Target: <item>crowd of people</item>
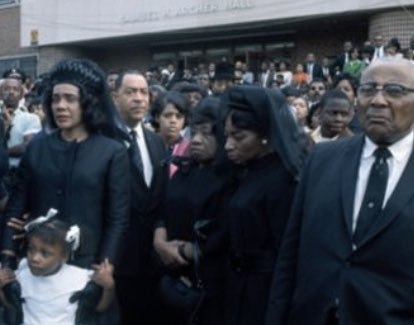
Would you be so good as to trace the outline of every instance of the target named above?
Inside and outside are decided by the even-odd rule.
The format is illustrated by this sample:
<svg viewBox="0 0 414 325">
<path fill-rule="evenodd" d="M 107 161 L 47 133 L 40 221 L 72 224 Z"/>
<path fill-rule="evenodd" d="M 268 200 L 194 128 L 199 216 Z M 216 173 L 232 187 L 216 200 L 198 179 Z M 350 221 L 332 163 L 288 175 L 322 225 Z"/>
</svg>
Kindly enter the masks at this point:
<svg viewBox="0 0 414 325">
<path fill-rule="evenodd" d="M 414 65 L 394 37 L 384 46 L 381 34 L 359 49 L 347 41 L 335 60 L 323 58 L 320 65 L 312 52 L 290 72 L 287 62 L 264 61 L 260 73 L 252 73 L 245 62 L 223 60 L 198 69 L 196 74 L 180 65 L 169 64 L 165 69 L 151 68 L 144 72 L 132 69 L 105 72 L 90 59 L 64 59 L 30 86 L 19 68 L 6 71 L 1 82 L 0 159 L 0 296 L 5 324 L 16 325 L 123 325 L 142 324 L 305 325 L 410 324 L 414 323 L 414 267 L 411 262 L 413 254 L 414 164 Z"/>
</svg>

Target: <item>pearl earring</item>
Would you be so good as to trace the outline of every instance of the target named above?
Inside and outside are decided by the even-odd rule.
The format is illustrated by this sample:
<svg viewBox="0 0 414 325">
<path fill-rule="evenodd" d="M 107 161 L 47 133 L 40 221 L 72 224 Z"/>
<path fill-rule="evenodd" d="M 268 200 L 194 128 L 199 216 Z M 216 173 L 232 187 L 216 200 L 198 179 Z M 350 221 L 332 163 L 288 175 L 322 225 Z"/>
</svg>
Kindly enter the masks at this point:
<svg viewBox="0 0 414 325">
<path fill-rule="evenodd" d="M 263 146 L 266 146 L 268 144 L 268 140 L 266 139 L 262 139 L 261 143 L 262 143 Z"/>
</svg>

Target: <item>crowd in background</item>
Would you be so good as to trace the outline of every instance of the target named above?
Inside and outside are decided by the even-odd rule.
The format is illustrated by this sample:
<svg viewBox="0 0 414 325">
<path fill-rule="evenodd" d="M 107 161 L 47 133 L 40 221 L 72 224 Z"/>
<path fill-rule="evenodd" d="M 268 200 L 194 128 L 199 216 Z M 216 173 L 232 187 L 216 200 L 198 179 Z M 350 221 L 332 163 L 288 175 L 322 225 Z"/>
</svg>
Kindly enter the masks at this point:
<svg viewBox="0 0 414 325">
<path fill-rule="evenodd" d="M 390 96 L 407 95 L 412 89 L 407 85 L 392 88 L 399 80 L 380 86 L 375 76 L 360 87 L 360 80 L 364 72 L 377 69 L 375 64 L 405 58 L 413 62 L 414 39 L 408 50 L 402 50 L 398 38 L 392 38 L 386 42 L 380 34 L 358 47 L 347 40 L 334 59 L 308 52 L 303 62 L 289 62 L 275 58 L 262 61 L 259 72 L 250 71 L 247 62 L 224 60 L 200 65 L 192 69 L 173 61 L 164 67 L 151 67 L 142 72 L 128 68 L 104 72 L 93 62 L 83 59 L 65 59 L 32 83 L 19 68 L 6 71 L 0 84 L 2 116 L 0 123 L 0 207 L 2 211 L 0 257 L 1 269 L 16 270 L 22 288 L 12 287 L 14 276 L 0 272 L 0 285 L 6 301 L 17 311 L 22 304 L 24 317 L 48 319 L 45 311 L 29 310 L 38 303 L 29 288 L 42 285 L 33 270 L 45 278 L 56 276 L 66 262 L 81 269 L 95 269 L 90 281 L 82 280 L 83 294 L 70 299 L 78 303 L 76 314 L 59 324 L 116 324 L 266 324 L 286 324 L 286 315 L 277 323 L 268 307 L 277 314 L 280 297 L 268 300 L 278 292 L 271 283 L 278 283 L 282 270 L 274 273 L 286 227 L 298 238 L 297 229 L 289 220 L 297 188 L 309 178 L 301 179 L 306 157 L 315 151 L 316 144 L 360 136 L 368 128 L 358 120 L 358 91 L 367 97 L 378 89 Z M 34 227 L 28 227 L 29 250 L 22 236 L 26 223 L 46 214 L 50 207 L 58 210 L 57 219 L 80 227 L 80 246 L 73 245 L 58 258 L 52 273 L 50 264 L 47 273 L 31 254 L 34 238 L 47 248 L 56 244 L 46 233 L 59 227 L 44 220 L 46 234 L 32 234 Z M 338 323 L 337 304 L 312 317 L 323 320 L 311 324 L 361 324 L 349 322 Z M 15 315 L 8 319 L 8 324 L 21 324 L 21 317 Z M 54 306 L 57 314 L 70 313 L 59 306 Z M 72 297 L 76 292 L 66 285 L 65 292 Z M 108 297 L 114 290 L 116 294 L 111 304 Z M 51 299 L 46 291 L 44 300 L 50 303 Z M 303 185 L 299 194 L 306 198 Z M 292 306 L 300 299 L 295 296 L 292 300 Z M 311 206 L 309 213 L 314 212 L 318 206 Z"/>
</svg>

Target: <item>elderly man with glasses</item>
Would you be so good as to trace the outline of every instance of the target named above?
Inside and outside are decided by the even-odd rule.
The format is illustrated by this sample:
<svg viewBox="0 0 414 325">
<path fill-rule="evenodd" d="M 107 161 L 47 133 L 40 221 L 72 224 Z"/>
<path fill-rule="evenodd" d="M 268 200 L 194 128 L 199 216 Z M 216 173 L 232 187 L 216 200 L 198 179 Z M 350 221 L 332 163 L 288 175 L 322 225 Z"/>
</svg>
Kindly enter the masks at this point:
<svg viewBox="0 0 414 325">
<path fill-rule="evenodd" d="M 379 59 L 369 66 L 362 76 L 358 94 L 359 109 L 358 114 L 364 133 L 347 139 L 318 145 L 312 154 L 302 176 L 280 253 L 269 300 L 267 324 L 321 325 L 325 324 L 358 325 L 362 324 L 391 325 L 414 324 L 414 157 L 413 153 L 414 137 L 414 65 L 405 59 Z"/>
</svg>

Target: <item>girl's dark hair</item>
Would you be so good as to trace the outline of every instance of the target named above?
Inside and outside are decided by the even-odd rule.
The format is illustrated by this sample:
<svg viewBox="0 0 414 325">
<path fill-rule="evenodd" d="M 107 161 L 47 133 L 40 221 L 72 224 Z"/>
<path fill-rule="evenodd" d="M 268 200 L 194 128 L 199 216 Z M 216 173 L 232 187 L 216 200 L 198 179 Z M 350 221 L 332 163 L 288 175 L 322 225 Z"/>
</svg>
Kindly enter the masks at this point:
<svg viewBox="0 0 414 325">
<path fill-rule="evenodd" d="M 34 237 L 38 238 L 43 242 L 49 245 L 57 245 L 61 246 L 63 251 L 65 255 L 70 256 L 72 249 L 72 243 L 66 242 L 66 236 L 68 231 L 70 227 L 67 223 L 56 219 L 37 225 L 35 225 L 27 232 L 27 237 L 28 243 Z"/>
<path fill-rule="evenodd" d="M 190 103 L 185 95 L 177 91 L 172 90 L 160 95 L 156 100 L 152 103 L 150 113 L 153 118 L 151 123 L 156 131 L 159 127 L 158 123 L 155 118 L 160 116 L 168 104 L 172 104 L 185 118 L 185 122 L 184 126 L 187 125 L 190 109 Z"/>
</svg>

